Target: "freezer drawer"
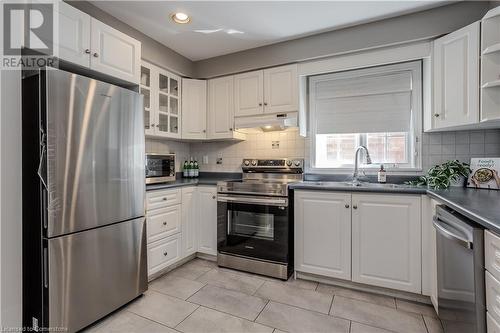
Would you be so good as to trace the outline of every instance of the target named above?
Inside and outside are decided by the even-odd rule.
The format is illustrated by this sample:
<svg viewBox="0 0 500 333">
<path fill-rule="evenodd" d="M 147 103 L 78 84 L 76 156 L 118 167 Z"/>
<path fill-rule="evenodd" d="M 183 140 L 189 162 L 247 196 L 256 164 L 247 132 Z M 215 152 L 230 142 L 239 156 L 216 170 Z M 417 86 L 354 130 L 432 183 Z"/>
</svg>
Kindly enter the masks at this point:
<svg viewBox="0 0 500 333">
<path fill-rule="evenodd" d="M 66 327 L 70 333 L 76 331 L 90 324 L 128 302 L 147 290 L 147 272 L 146 229 L 145 218 L 140 218 L 86 231 L 47 240 L 48 264 L 48 273 L 44 282 L 48 288 L 49 322 L 50 327 Z"/>
</svg>

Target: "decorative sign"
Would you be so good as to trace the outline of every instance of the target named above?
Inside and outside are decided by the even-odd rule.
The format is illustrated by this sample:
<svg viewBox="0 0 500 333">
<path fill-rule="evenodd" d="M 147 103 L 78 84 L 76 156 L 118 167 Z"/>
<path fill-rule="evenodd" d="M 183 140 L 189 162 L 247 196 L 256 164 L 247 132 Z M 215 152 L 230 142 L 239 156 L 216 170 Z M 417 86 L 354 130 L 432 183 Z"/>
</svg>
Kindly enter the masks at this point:
<svg viewBox="0 0 500 333">
<path fill-rule="evenodd" d="M 491 189 L 495 189 L 496 190 L 500 189 L 500 158 L 471 158 L 471 169 L 472 171 L 468 179 L 467 184 L 468 187 Z"/>
</svg>

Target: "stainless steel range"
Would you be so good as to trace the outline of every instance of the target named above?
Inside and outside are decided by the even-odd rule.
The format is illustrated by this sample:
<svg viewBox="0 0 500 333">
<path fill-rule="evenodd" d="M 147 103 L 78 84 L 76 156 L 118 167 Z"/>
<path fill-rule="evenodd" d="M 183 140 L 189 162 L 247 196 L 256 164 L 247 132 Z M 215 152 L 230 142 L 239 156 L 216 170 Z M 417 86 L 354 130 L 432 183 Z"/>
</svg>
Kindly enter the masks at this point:
<svg viewBox="0 0 500 333">
<path fill-rule="evenodd" d="M 226 267 L 274 277 L 286 280 L 293 273 L 293 217 L 291 205 L 293 201 L 289 196 L 288 184 L 303 181 L 303 159 L 244 159 L 242 164 L 243 176 L 241 181 L 218 182 L 218 265 Z"/>
</svg>

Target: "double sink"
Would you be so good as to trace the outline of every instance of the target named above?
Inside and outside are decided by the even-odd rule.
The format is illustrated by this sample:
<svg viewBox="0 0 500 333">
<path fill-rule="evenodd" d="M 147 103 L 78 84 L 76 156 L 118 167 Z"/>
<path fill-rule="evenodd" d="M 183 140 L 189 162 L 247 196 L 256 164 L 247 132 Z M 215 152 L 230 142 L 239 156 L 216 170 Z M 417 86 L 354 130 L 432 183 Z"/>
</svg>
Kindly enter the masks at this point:
<svg viewBox="0 0 500 333">
<path fill-rule="evenodd" d="M 413 186 L 404 184 L 382 183 L 359 182 L 345 181 L 305 181 L 306 184 L 311 185 L 329 187 L 344 187 L 348 188 L 351 187 L 380 188 L 394 189 L 403 188 L 410 188 Z"/>
</svg>

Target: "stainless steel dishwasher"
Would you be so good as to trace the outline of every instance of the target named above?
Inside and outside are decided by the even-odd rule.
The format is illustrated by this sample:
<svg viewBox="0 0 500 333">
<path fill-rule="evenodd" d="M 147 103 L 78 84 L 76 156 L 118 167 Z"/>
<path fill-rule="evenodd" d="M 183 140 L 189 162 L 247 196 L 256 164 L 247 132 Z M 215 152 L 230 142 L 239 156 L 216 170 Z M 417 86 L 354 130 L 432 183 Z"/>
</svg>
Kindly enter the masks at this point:
<svg viewBox="0 0 500 333">
<path fill-rule="evenodd" d="M 475 332 L 479 333 L 486 332 L 485 278 L 484 267 L 484 239 L 483 228 L 449 208 L 445 206 L 437 206 L 433 223 L 436 230 L 437 274 L 438 314 L 443 324 L 445 333 L 470 332 Z"/>
</svg>

